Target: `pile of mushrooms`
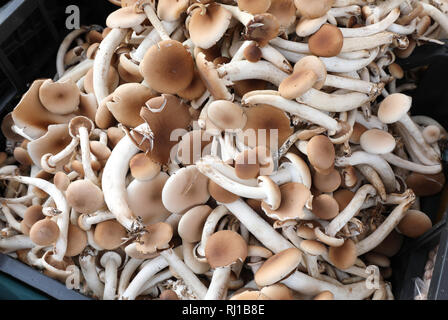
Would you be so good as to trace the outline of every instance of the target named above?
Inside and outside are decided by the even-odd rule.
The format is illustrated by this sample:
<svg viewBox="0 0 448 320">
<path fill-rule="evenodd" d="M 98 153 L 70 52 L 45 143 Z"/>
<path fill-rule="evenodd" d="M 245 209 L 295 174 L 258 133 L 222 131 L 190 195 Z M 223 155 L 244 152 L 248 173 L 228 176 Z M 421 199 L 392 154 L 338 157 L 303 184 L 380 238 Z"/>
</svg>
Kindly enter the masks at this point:
<svg viewBox="0 0 448 320">
<path fill-rule="evenodd" d="M 448 32 L 447 8 L 444 1 L 386 0 L 202 0 L 110 0 L 118 8 L 108 16 L 104 30 L 86 27 L 68 33 L 58 51 L 56 78 L 35 80 L 13 111 L 3 119 L 2 130 L 7 139 L 7 149 L 0 154 L 2 187 L 0 223 L 1 227 L 0 250 L 61 281 L 72 281 L 76 272 L 81 275 L 79 291 L 97 299 L 392 299 L 390 258 L 398 252 L 405 237 L 417 238 L 432 227 L 431 220 L 420 209 L 419 198 L 440 192 L 445 182 L 441 164 L 441 144 L 447 137 L 447 131 L 435 120 L 425 116 L 411 116 L 412 98 L 404 93 L 416 86 L 394 59 L 410 56 L 415 47 L 428 42 L 438 43 Z"/>
</svg>

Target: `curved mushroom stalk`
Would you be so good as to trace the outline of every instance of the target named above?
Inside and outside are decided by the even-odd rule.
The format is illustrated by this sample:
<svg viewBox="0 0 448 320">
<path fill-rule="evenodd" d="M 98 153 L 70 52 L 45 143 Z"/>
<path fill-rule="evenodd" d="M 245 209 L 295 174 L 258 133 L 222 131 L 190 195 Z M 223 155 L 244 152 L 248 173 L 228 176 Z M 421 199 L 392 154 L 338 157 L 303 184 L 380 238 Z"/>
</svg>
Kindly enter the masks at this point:
<svg viewBox="0 0 448 320">
<path fill-rule="evenodd" d="M 95 212 L 93 215 L 87 214 L 81 214 L 77 219 L 77 223 L 79 227 L 85 231 L 87 231 L 91 229 L 92 225 L 95 225 L 104 221 L 115 219 L 115 215 L 108 211 L 97 211 L 99 212 Z"/>
<path fill-rule="evenodd" d="M 121 256 L 117 253 L 112 251 L 108 251 L 101 257 L 100 264 L 104 267 L 105 271 L 105 283 L 103 297 L 104 300 L 115 300 L 116 295 L 117 283 L 117 268 L 121 265 L 122 261 Z"/>
<path fill-rule="evenodd" d="M 54 154 L 46 154 L 42 156 L 40 164 L 44 170 L 51 173 L 56 172 L 58 163 L 73 153 L 78 145 L 79 145 L 79 138 L 77 137 L 73 137 L 71 142 L 62 150 L 58 153 L 53 155 Z"/>
<path fill-rule="evenodd" d="M 6 238 L 4 238 L 0 239 L 0 251 L 3 253 L 8 253 L 18 251 L 16 250 L 29 249 L 30 249 L 36 246 L 35 245 L 33 241 L 27 236 L 18 234 L 20 235 L 16 235 Z"/>
<path fill-rule="evenodd" d="M 415 172 L 425 174 L 436 174 L 442 171 L 442 164 L 428 165 L 424 165 L 403 159 L 396 155 L 391 153 L 383 154 L 382 153 L 381 157 L 388 162 L 393 165 L 397 167 L 409 170 Z"/>
<path fill-rule="evenodd" d="M 102 299 L 104 291 L 104 284 L 100 281 L 98 273 L 96 268 L 95 257 L 90 253 L 92 253 L 89 249 L 79 256 L 79 263 L 83 275 L 89 288 L 94 294 L 98 299 Z"/>
<path fill-rule="evenodd" d="M 311 176 L 309 168 L 305 161 L 303 159 L 292 153 L 288 153 L 284 155 L 289 161 L 281 164 L 279 169 L 273 174 L 269 176 L 277 185 L 281 185 L 285 183 L 292 182 L 301 183 L 310 190 L 311 186 Z"/>
</svg>

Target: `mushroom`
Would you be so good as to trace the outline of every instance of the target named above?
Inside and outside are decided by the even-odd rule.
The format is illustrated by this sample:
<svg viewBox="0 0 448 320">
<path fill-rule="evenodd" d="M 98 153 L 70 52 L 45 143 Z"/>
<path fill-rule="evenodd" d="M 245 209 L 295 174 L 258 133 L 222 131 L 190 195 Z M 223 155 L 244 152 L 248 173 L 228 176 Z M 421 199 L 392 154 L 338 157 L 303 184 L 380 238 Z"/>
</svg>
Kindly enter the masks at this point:
<svg viewBox="0 0 448 320">
<path fill-rule="evenodd" d="M 103 297 L 104 300 L 115 300 L 116 291 L 117 287 L 117 270 L 121 264 L 122 260 L 121 256 L 117 253 L 113 251 L 108 251 L 103 254 L 100 260 L 101 265 L 105 270 L 105 281 Z"/>
</svg>

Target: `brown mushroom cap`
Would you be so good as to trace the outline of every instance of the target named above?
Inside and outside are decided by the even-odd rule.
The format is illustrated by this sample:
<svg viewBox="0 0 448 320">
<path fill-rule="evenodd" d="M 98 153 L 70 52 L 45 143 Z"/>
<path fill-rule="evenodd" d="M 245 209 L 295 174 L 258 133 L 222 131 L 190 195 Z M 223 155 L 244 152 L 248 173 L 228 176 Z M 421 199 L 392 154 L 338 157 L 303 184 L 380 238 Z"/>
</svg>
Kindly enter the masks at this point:
<svg viewBox="0 0 448 320">
<path fill-rule="evenodd" d="M 368 129 L 361 124 L 357 122 L 355 122 L 355 123 L 353 126 L 353 130 L 352 134 L 350 138 L 350 143 L 357 144 L 359 144 L 361 135 L 368 130 Z"/>
<path fill-rule="evenodd" d="M 315 215 L 324 220 L 330 220 L 337 216 L 339 212 L 339 205 L 335 198 L 327 194 L 322 194 L 313 198 L 312 205 L 312 211 Z"/>
<path fill-rule="evenodd" d="M 253 79 L 246 79 L 248 80 L 244 80 L 236 81 L 234 83 L 233 88 L 235 92 L 238 96 L 242 97 L 247 93 L 251 91 L 261 90 L 265 90 L 267 88 L 268 82 L 264 81 L 265 80 Z"/>
<path fill-rule="evenodd" d="M 299 237 L 304 239 L 307 240 L 312 240 L 316 239 L 316 236 L 313 228 L 318 227 L 314 225 L 319 223 L 312 221 L 308 222 L 312 224 L 312 225 L 307 224 L 309 223 L 299 225 L 296 229 L 296 233 Z M 320 225 L 321 224 L 317 225 L 320 226 Z"/>
<path fill-rule="evenodd" d="M 343 211 L 353 198 L 355 194 L 355 193 L 349 190 L 345 189 L 341 189 L 339 190 L 338 190 L 333 193 L 333 198 L 337 201 L 339 208 L 339 212 Z"/>
<path fill-rule="evenodd" d="M 222 6 L 212 3 L 206 9 L 199 7 L 195 9 L 191 12 L 191 16 L 188 27 L 191 39 L 195 45 L 204 49 L 208 49 L 215 45 L 223 36 L 229 26 L 232 14 Z"/>
<path fill-rule="evenodd" d="M 436 174 L 428 175 L 430 174 L 424 174 L 413 172 L 406 178 L 406 185 L 413 190 L 416 196 L 421 196 L 423 197 L 427 196 L 434 195 L 440 192 L 445 184 L 445 177 L 443 172 Z"/>
<path fill-rule="evenodd" d="M 153 89 L 161 93 L 165 93 L 174 94 L 186 88 L 192 82 L 194 74 L 194 63 L 191 55 L 187 49 L 179 42 L 174 40 L 166 40 L 157 43 L 147 50 L 140 65 L 140 71 L 148 85 Z"/>
<path fill-rule="evenodd" d="M 325 245 L 318 241 L 314 240 L 302 240 L 300 244 L 300 249 L 301 249 L 308 254 L 316 256 L 321 255 L 323 255 L 327 253 L 327 249 Z"/>
<path fill-rule="evenodd" d="M 199 52 L 196 56 L 196 61 L 197 69 L 202 80 L 207 89 L 214 98 L 216 100 L 232 100 L 233 97 L 228 90 L 225 84 L 221 79 L 213 62 L 207 61 L 205 54 L 203 52 Z"/>
<path fill-rule="evenodd" d="M 161 300 L 179 300 L 179 298 L 177 294 L 172 290 L 164 290 L 160 293 L 159 298 Z"/>
<path fill-rule="evenodd" d="M 319 30 L 310 37 L 308 41 L 309 49 L 311 53 L 317 56 L 326 57 L 330 57 L 337 56 L 341 51 L 343 44 L 344 39 L 342 33 L 338 27 L 328 24 L 323 24 Z"/>
<path fill-rule="evenodd" d="M 157 7 L 157 14 L 160 19 L 166 21 L 174 21 L 180 18 L 180 17 L 187 9 L 189 5 L 189 0 L 159 0 Z"/>
<path fill-rule="evenodd" d="M 125 83 L 116 88 L 112 95 L 112 101 L 106 103 L 107 107 L 117 121 L 127 127 L 134 128 L 144 122 L 140 115 L 140 110 L 145 104 L 145 102 L 154 97 L 152 90 L 139 83 Z"/>
<path fill-rule="evenodd" d="M 362 148 L 366 151 L 370 153 L 377 154 L 383 154 L 391 152 L 395 149 L 396 143 L 395 139 L 391 134 L 386 131 L 377 129 L 371 129 L 366 131 L 361 135 L 360 140 L 360 144 Z"/>
<path fill-rule="evenodd" d="M 110 127 L 107 129 L 108 145 L 112 150 L 118 142 L 126 135 L 124 131 L 120 128 L 116 127 Z"/>
<path fill-rule="evenodd" d="M 143 77 L 140 72 L 139 68 L 140 67 L 133 62 L 132 62 L 130 57 L 129 54 L 124 53 L 120 55 L 119 62 L 117 69 L 118 72 L 121 79 L 127 82 L 136 82 L 140 83 L 143 81 Z"/>
<path fill-rule="evenodd" d="M 329 169 L 333 167 L 335 159 L 335 150 L 333 144 L 327 136 L 321 135 L 317 135 L 310 139 L 307 145 L 306 151 L 308 159 L 313 167 L 318 171 L 328 172 Z"/>
<path fill-rule="evenodd" d="M 311 70 L 317 75 L 317 79 L 313 86 L 313 88 L 320 90 L 324 85 L 326 79 L 327 73 L 326 66 L 319 57 L 311 55 L 301 58 L 294 66 L 294 73 L 303 71 L 307 70 Z"/>
<path fill-rule="evenodd" d="M 271 285 L 280 281 L 285 278 L 291 273 L 295 270 L 300 263 L 302 259 L 302 253 L 299 249 L 295 248 L 289 248 L 278 253 L 274 255 L 265 261 L 255 274 L 254 279 L 258 286 L 266 286 Z"/>
<path fill-rule="evenodd" d="M 131 174 L 135 179 L 143 181 L 150 180 L 157 176 L 160 172 L 161 168 L 160 164 L 155 162 L 149 157 L 143 153 L 139 153 L 131 158 L 129 165 Z"/>
<path fill-rule="evenodd" d="M 231 300 L 270 300 L 263 294 L 261 294 L 261 292 L 257 290 L 249 289 L 239 292 L 235 292 L 230 299 Z"/>
<path fill-rule="evenodd" d="M 15 147 L 13 153 L 14 159 L 22 165 L 25 166 L 29 166 L 33 164 L 33 161 L 29 154 L 27 150 L 21 147 Z"/>
<path fill-rule="evenodd" d="M 179 235 L 182 239 L 184 241 L 191 243 L 195 243 L 201 240 L 202 232 L 205 222 L 207 218 L 213 210 L 207 205 L 201 205 L 192 208 L 185 213 L 179 221 L 178 230 Z"/>
<path fill-rule="evenodd" d="M 334 294 L 329 291 L 323 291 L 314 297 L 313 300 L 334 300 Z"/>
<path fill-rule="evenodd" d="M 29 228 L 31 228 L 36 222 L 41 220 L 45 218 L 45 217 L 42 212 L 42 206 L 40 205 L 32 205 L 26 209 L 23 220 L 21 221 Z"/>
<path fill-rule="evenodd" d="M 59 228 L 57 224 L 53 221 L 49 219 L 43 219 L 34 223 L 31 227 L 29 232 L 29 236 L 32 241 L 37 245 L 43 246 L 47 246 L 53 244 L 58 239 L 59 235 Z"/>
<path fill-rule="evenodd" d="M 235 172 L 237 177 L 241 179 L 250 179 L 258 177 L 260 169 L 260 166 L 258 162 L 256 151 L 254 148 L 249 150 L 245 150 L 237 155 L 234 160 L 235 162 Z"/>
<path fill-rule="evenodd" d="M 165 164 L 169 161 L 172 148 L 178 142 L 171 139 L 172 132 L 177 129 L 182 129 L 186 130 L 190 124 L 191 118 L 188 108 L 182 101 L 173 95 L 163 94 L 162 96 L 150 99 L 146 104 L 147 107 L 143 107 L 140 112 L 140 115 L 149 126 L 151 133 L 146 133 L 146 142 L 149 142 L 147 137 L 151 136 L 151 144 L 141 144 L 143 136 L 136 131 L 132 131 L 131 134 L 134 138 L 137 146 L 149 156 L 153 161 Z"/>
<path fill-rule="evenodd" d="M 397 230 L 404 235 L 412 238 L 416 238 L 422 235 L 426 232 L 431 229 L 432 225 L 431 219 L 424 213 L 418 210 L 408 210 L 400 222 L 397 226 Z"/>
<path fill-rule="evenodd" d="M 132 28 L 142 24 L 146 19 L 146 15 L 143 13 L 137 13 L 132 5 L 118 9 L 113 12 L 107 17 L 106 22 L 107 27 L 112 28 Z"/>
<path fill-rule="evenodd" d="M 242 129 L 246 124 L 247 118 L 242 108 L 237 104 L 229 101 L 223 100 L 219 100 L 211 102 L 207 109 L 207 120 L 211 121 L 213 125 L 222 130 L 227 130 Z"/>
<path fill-rule="evenodd" d="M 206 90 L 206 89 L 205 85 L 200 76 L 199 72 L 195 68 L 194 75 L 192 82 L 184 89 L 177 92 L 177 95 L 183 99 L 189 100 L 193 100 L 197 99 L 203 95 Z"/>
<path fill-rule="evenodd" d="M 208 178 L 200 173 L 196 166 L 189 166 L 179 170 L 167 180 L 162 192 L 162 201 L 165 207 L 172 213 L 182 214 L 194 206 L 206 203 L 211 195 L 208 192 Z"/>
<path fill-rule="evenodd" d="M 247 244 L 243 238 L 236 232 L 229 230 L 221 230 L 211 235 L 207 241 L 205 249 L 205 255 L 210 266 L 214 268 L 229 266 L 238 261 L 244 261 L 247 256 Z"/>
<path fill-rule="evenodd" d="M 296 8 L 293 0 L 271 0 L 271 5 L 268 10 L 268 13 L 274 15 L 279 24 L 281 29 L 286 29 L 293 24 L 296 20 Z"/>
<path fill-rule="evenodd" d="M 301 96 L 313 87 L 318 78 L 316 74 L 313 70 L 302 70 L 304 71 L 295 72 L 283 80 L 280 84 L 278 90 L 281 96 L 287 99 L 295 99 Z"/>
<path fill-rule="evenodd" d="M 338 189 L 341 183 L 341 176 L 338 170 L 334 169 L 332 169 L 329 174 L 322 174 L 316 171 L 313 175 L 313 187 L 322 192 L 332 192 Z"/>
<path fill-rule="evenodd" d="M 279 187 L 281 195 L 281 201 L 280 205 L 277 210 L 272 210 L 268 204 L 266 204 L 263 200 L 262 204 L 262 208 L 267 215 L 272 218 L 284 221 L 285 220 L 293 219 L 302 217 L 303 212 L 303 208 L 308 200 L 310 199 L 311 193 L 303 184 L 290 182 L 284 184 Z"/>
<path fill-rule="evenodd" d="M 171 225 L 163 222 L 157 223 L 146 226 L 146 231 L 143 235 L 138 238 L 136 247 L 138 251 L 144 254 L 148 254 L 155 253 L 159 250 L 165 249 L 169 247 L 169 243 L 173 236 L 173 229 Z"/>
<path fill-rule="evenodd" d="M 66 191 L 71 182 L 68 176 L 64 172 L 60 171 L 59 171 L 54 175 L 53 182 L 58 189 L 62 191 Z"/>
<path fill-rule="evenodd" d="M 402 245 L 404 236 L 400 234 L 396 231 L 394 230 L 372 251 L 388 256 L 386 257 L 391 257 L 398 253 Z"/>
<path fill-rule="evenodd" d="M 63 82 L 54 82 L 50 79 L 46 79 L 42 84 L 39 90 L 39 97 L 43 106 L 49 111 L 55 114 L 65 115 L 74 112 L 78 108 L 80 101 L 80 91 L 77 85 L 72 80 L 68 80 Z"/>
<path fill-rule="evenodd" d="M 269 13 L 265 13 L 261 14 L 255 15 L 253 19 L 247 24 L 244 36 L 248 40 L 252 40 L 257 42 L 261 48 L 268 44 L 270 40 L 274 39 L 279 33 L 280 24 L 277 20 L 275 16 Z"/>
<path fill-rule="evenodd" d="M 109 220 L 99 223 L 95 226 L 94 235 L 94 240 L 98 245 L 106 250 L 113 250 L 119 247 L 123 243 L 123 239 L 127 237 L 127 232 L 125 228 L 121 224 L 115 220 Z"/>
<path fill-rule="evenodd" d="M 231 203 L 239 199 L 239 196 L 232 193 L 223 188 L 211 180 L 209 180 L 208 185 L 208 192 L 210 193 L 211 197 L 215 199 L 217 202 L 224 203 Z"/>
<path fill-rule="evenodd" d="M 238 6 L 241 11 L 246 11 L 254 15 L 264 13 L 268 10 L 271 5 L 271 0 L 238 0 L 237 2 Z"/>
<path fill-rule="evenodd" d="M 99 141 L 90 141 L 89 146 L 90 144 L 90 150 L 95 157 L 100 161 L 105 160 L 107 160 L 111 154 L 111 150 L 103 143 Z"/>
<path fill-rule="evenodd" d="M 273 300 L 293 300 L 292 292 L 290 288 L 289 289 L 286 285 L 279 283 L 264 287 L 260 290 L 261 294 Z"/>
<path fill-rule="evenodd" d="M 343 245 L 338 247 L 330 247 L 329 250 L 328 256 L 332 264 L 338 268 L 343 270 L 353 266 L 357 258 L 356 247 L 355 243 L 350 239 L 346 239 Z"/>
<path fill-rule="evenodd" d="M 386 97 L 380 104 L 378 111 L 378 117 L 380 121 L 386 124 L 393 123 L 397 121 L 408 112 L 411 107 L 412 103 L 412 98 L 406 95 L 399 93 L 393 93 Z"/>
<path fill-rule="evenodd" d="M 365 260 L 368 262 L 368 263 L 376 265 L 380 267 L 385 268 L 390 267 L 390 259 L 384 255 L 377 253 L 373 252 L 369 252 L 364 255 Z"/>
<path fill-rule="evenodd" d="M 311 1 L 303 0 L 294 0 L 295 5 L 301 16 L 309 19 L 313 19 L 321 17 L 325 15 L 331 8 L 334 3 L 334 0 L 315 0 Z"/>
<path fill-rule="evenodd" d="M 67 201 L 71 207 L 73 207 L 77 212 L 84 213 L 93 213 L 100 209 L 104 206 L 104 198 L 102 190 L 97 186 L 89 180 L 78 180 L 71 183 L 68 187 L 66 191 L 66 195 Z"/>
<path fill-rule="evenodd" d="M 85 248 L 87 245 L 87 233 L 77 226 L 70 224 L 69 226 L 67 238 L 67 247 L 66 251 L 65 256 L 71 257 L 79 255 Z"/>
</svg>

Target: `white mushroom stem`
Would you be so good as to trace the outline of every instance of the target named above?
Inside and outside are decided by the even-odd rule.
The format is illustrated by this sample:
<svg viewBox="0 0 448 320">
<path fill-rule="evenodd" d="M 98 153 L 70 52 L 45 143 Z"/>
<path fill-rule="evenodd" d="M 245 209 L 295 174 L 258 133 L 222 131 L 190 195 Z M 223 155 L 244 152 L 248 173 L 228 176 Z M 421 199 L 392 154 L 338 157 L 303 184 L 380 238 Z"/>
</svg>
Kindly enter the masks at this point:
<svg viewBox="0 0 448 320">
<path fill-rule="evenodd" d="M 105 277 L 105 284 L 103 296 L 103 300 L 115 300 L 116 296 L 117 284 L 117 271 L 121 261 L 121 257 L 116 252 L 110 251 L 105 253 L 101 259 L 101 263 L 104 267 Z"/>
<path fill-rule="evenodd" d="M 366 164 L 371 166 L 380 176 L 388 192 L 391 192 L 397 189 L 397 182 L 393 171 L 388 162 L 378 155 L 371 154 L 363 151 L 356 151 L 350 156 L 346 157 L 342 157 L 336 158 L 335 163 L 336 167 L 344 167 L 348 165 L 355 166 L 361 164 Z"/>
<path fill-rule="evenodd" d="M 29 194 L 16 198 L 0 198 L 0 201 L 9 204 L 14 204 L 29 203 L 33 198 L 34 200 L 35 196 L 34 194 Z"/>
<path fill-rule="evenodd" d="M 85 27 L 81 27 L 80 29 L 76 29 L 70 32 L 64 39 L 60 45 L 57 53 L 56 62 L 57 74 L 60 79 L 63 75 L 65 71 L 64 58 L 66 53 L 72 42 L 82 34 L 88 31 L 89 30 Z"/>
<path fill-rule="evenodd" d="M 411 189 L 408 189 L 404 194 L 406 198 L 397 206 L 393 210 L 388 216 L 384 222 L 372 233 L 367 237 L 355 244 L 358 257 L 370 251 L 379 245 L 390 233 L 398 224 L 404 216 L 406 212 L 415 200 L 415 195 Z"/>
<path fill-rule="evenodd" d="M 223 204 L 249 231 L 252 234 L 267 248 L 275 253 L 277 253 L 283 250 L 294 247 L 290 242 L 283 237 L 262 218 L 250 207 L 242 200 L 239 199 L 231 203 Z"/>
<path fill-rule="evenodd" d="M 404 26 L 399 24 L 394 24 L 396 23 L 391 24 L 387 29 L 387 31 L 388 31 L 402 35 L 408 35 L 412 34 L 416 30 L 417 20 L 418 19 L 414 19 L 410 24 Z"/>
<path fill-rule="evenodd" d="M 358 51 L 353 51 L 349 52 L 341 53 L 337 56 L 338 58 L 351 60 L 356 59 L 362 59 L 369 58 L 370 56 L 370 52 L 367 50 L 360 50 Z M 353 72 L 355 72 L 354 70 Z"/>
<path fill-rule="evenodd" d="M 141 295 L 146 295 L 150 293 L 151 289 L 152 289 L 158 284 L 172 277 L 174 277 L 173 276 L 172 272 L 168 269 L 167 270 L 159 272 L 146 282 L 142 289 L 142 291 L 138 294 Z"/>
<path fill-rule="evenodd" d="M 182 249 L 183 259 L 186 265 L 196 274 L 203 274 L 208 271 L 209 271 L 210 267 L 208 263 L 205 261 L 202 261 L 207 259 L 203 258 L 196 258 L 195 253 L 194 255 L 196 245 L 194 243 L 190 243 L 186 241 L 182 241 Z"/>
<path fill-rule="evenodd" d="M 29 249 L 34 247 L 35 245 L 28 236 L 22 235 L 16 235 L 6 238 L 0 239 L 0 252 L 7 254 L 7 253 L 14 252 L 18 250 Z"/>
<path fill-rule="evenodd" d="M 81 156 L 82 162 L 85 178 L 89 180 L 96 185 L 99 185 L 99 181 L 97 177 L 92 168 L 91 161 L 90 142 L 88 130 L 86 127 L 80 126 L 78 129 L 79 139 L 81 150 Z"/>
<path fill-rule="evenodd" d="M 36 255 L 42 250 L 47 251 L 52 249 L 50 247 L 36 246 L 27 252 L 27 260 L 29 264 L 36 267 L 43 270 L 44 266 L 42 262 L 42 258 L 40 258 Z"/>
<path fill-rule="evenodd" d="M 308 271 L 308 275 L 316 279 L 320 279 L 321 277 L 321 275 L 319 271 L 318 262 L 317 256 L 306 254 L 304 256 L 304 260 L 306 261 L 307 271 Z"/>
<path fill-rule="evenodd" d="M 10 227 L 22 233 L 23 233 L 23 231 L 20 222 L 17 221 L 12 213 L 8 207 L 0 204 L 0 207 L 9 226 Z"/>
<path fill-rule="evenodd" d="M 48 263 L 46 260 L 47 255 L 51 253 L 51 250 L 47 250 L 41 258 L 42 264 L 44 268 L 57 276 L 65 278 L 71 275 L 76 271 L 72 269 L 70 270 L 65 270 L 59 269 Z M 75 269 L 77 269 L 77 266 L 74 265 Z"/>
<path fill-rule="evenodd" d="M 216 161 L 216 158 L 209 156 L 204 156 L 201 160 L 197 161 L 196 165 L 199 171 L 220 186 L 230 192 L 242 197 L 254 199 L 261 199 L 267 203 L 273 210 L 277 209 L 280 203 L 278 196 L 279 195 L 278 188 L 268 177 L 259 177 L 259 183 L 258 187 L 253 187 L 237 183 L 226 176 L 211 166 L 210 163 Z"/>
<path fill-rule="evenodd" d="M 336 18 L 340 17 L 357 16 L 361 15 L 361 7 L 358 5 L 346 5 L 348 6 L 340 7 L 335 7 L 331 8 L 327 13 Z"/>
<path fill-rule="evenodd" d="M 294 52 L 294 53 L 311 54 L 309 50 L 309 47 L 307 43 L 303 43 L 292 41 L 286 40 L 279 37 L 270 40 L 270 44 L 282 49 Z"/>
<path fill-rule="evenodd" d="M 394 40 L 401 39 L 404 41 L 402 37 L 394 33 L 386 31 L 384 31 L 370 36 L 362 37 L 345 38 L 343 46 L 340 52 L 345 52 L 356 51 L 364 49 L 371 49 L 379 46 L 392 44 Z"/>
<path fill-rule="evenodd" d="M 87 254 L 88 255 L 80 255 L 79 262 L 81 269 L 83 275 L 89 288 L 94 294 L 98 299 L 102 299 L 104 290 L 104 284 L 100 280 L 96 268 L 95 257 L 91 255 Z"/>
<path fill-rule="evenodd" d="M 103 170 L 102 179 L 102 187 L 104 195 L 104 199 L 111 213 L 114 214 L 118 222 L 123 225 L 126 229 L 131 230 L 134 226 L 136 220 L 127 202 L 126 176 L 129 169 L 129 162 L 133 156 L 139 152 L 139 150 L 127 135 L 122 138 L 112 151 L 110 156 Z M 147 124 L 143 124 L 135 128 L 140 130 L 145 128 L 149 129 Z"/>
<path fill-rule="evenodd" d="M 83 214 L 81 220 L 82 218 L 82 223 L 80 226 L 84 231 L 90 230 L 91 226 L 105 221 L 115 219 L 115 215 L 108 211 L 99 211 L 97 212 L 96 212 L 92 215 Z"/>
<path fill-rule="evenodd" d="M 366 184 L 359 188 L 352 199 L 343 211 L 340 212 L 330 223 L 325 229 L 325 232 L 331 237 L 335 237 L 338 232 L 358 213 L 367 197 L 372 197 L 376 195 L 376 190 L 371 184 Z"/>
<path fill-rule="evenodd" d="M 262 104 L 267 104 L 275 107 L 300 117 L 300 118 L 316 124 L 327 129 L 331 135 L 341 130 L 340 124 L 332 117 L 320 111 L 303 104 L 283 98 L 276 91 L 254 91 L 242 97 L 242 103 L 251 105 Z"/>
<path fill-rule="evenodd" d="M 228 265 L 223 267 L 219 267 L 214 269 L 212 279 L 207 291 L 206 296 L 205 294 L 204 300 L 226 300 L 226 295 L 228 284 L 230 277 L 231 269 Z"/>
<path fill-rule="evenodd" d="M 391 164 L 400 168 L 406 169 L 415 172 L 425 174 L 436 174 L 442 171 L 442 168 L 441 164 L 431 165 L 424 165 L 403 159 L 396 155 L 391 153 L 386 153 L 388 154 L 382 154 L 381 157 Z"/>
<path fill-rule="evenodd" d="M 229 213 L 228 209 L 223 205 L 219 205 L 219 206 L 212 210 L 212 211 L 207 218 L 204 224 L 200 243 L 197 246 L 195 250 L 200 257 L 205 257 L 205 247 L 210 236 L 214 233 L 217 226 L 222 217 L 223 217 Z"/>
<path fill-rule="evenodd" d="M 255 63 L 245 60 L 242 61 L 237 61 L 222 65 L 217 70 L 220 77 L 232 82 L 250 79 L 257 79 L 266 81 L 271 83 L 277 86 L 289 75 L 284 72 L 271 63 L 266 61 L 259 61 Z"/>
<path fill-rule="evenodd" d="M 397 20 L 400 15 L 400 8 L 395 8 L 382 20 L 376 23 L 368 25 L 363 27 L 357 28 L 339 28 L 342 33 L 344 37 L 344 44 L 347 38 L 358 37 L 365 37 L 370 36 L 385 30 L 392 24 Z"/>
<path fill-rule="evenodd" d="M 284 156 L 290 160 L 294 159 L 294 163 L 290 162 L 284 162 L 276 172 L 270 176 L 269 176 L 277 185 L 281 185 L 285 183 L 292 182 L 301 183 L 310 190 L 312 181 L 311 176 L 308 165 L 306 163 L 303 159 L 293 154 L 288 153 Z"/>
<path fill-rule="evenodd" d="M 425 14 L 426 13 L 436 22 L 446 31 L 444 32 L 448 32 L 448 17 L 443 13 L 435 7 L 428 3 L 422 2 L 420 2 L 424 9 Z"/>
<path fill-rule="evenodd" d="M 363 12 L 367 17 L 367 23 L 376 23 L 382 17 L 387 13 L 400 6 L 405 0 L 386 0 L 374 6 L 367 6 L 363 7 Z"/>
<path fill-rule="evenodd" d="M 357 112 L 356 115 L 356 122 L 357 122 L 362 125 L 368 129 L 373 129 L 375 128 L 385 131 L 389 130 L 387 124 L 382 123 L 376 116 L 372 115 L 368 118 L 365 117 L 362 113 L 363 112 Z"/>
<path fill-rule="evenodd" d="M 86 59 L 84 60 L 73 67 L 67 70 L 64 74 L 58 81 L 59 82 L 64 82 L 68 80 L 72 80 L 73 82 L 77 82 L 92 68 L 94 64 L 94 60 L 90 59 Z"/>
<path fill-rule="evenodd" d="M 242 11 L 236 6 L 227 5 L 219 3 L 219 4 L 230 12 L 234 18 L 241 22 L 242 24 L 246 26 L 254 17 L 252 14 Z"/>
<path fill-rule="evenodd" d="M 109 91 L 107 85 L 107 77 L 110 67 L 111 60 L 115 50 L 124 39 L 129 29 L 125 29 L 113 28 L 108 34 L 102 41 L 99 46 L 95 57 L 93 69 L 93 86 L 98 105 L 100 105 L 102 100 L 109 95 Z"/>
<path fill-rule="evenodd" d="M 170 40 L 170 37 L 164 27 L 151 4 L 143 4 L 143 9 L 151 24 L 158 33 L 160 37 L 163 41 L 168 40 Z"/>
<path fill-rule="evenodd" d="M 64 258 L 67 246 L 67 238 L 70 214 L 68 204 L 65 198 L 63 193 L 53 184 L 43 179 L 26 177 L 24 176 L 5 176 L 1 179 L 15 180 L 21 183 L 32 185 L 42 190 L 48 194 L 52 198 L 56 205 L 56 207 L 61 213 L 58 215 L 57 222 L 60 232 L 58 239 L 55 245 L 55 252 L 53 257 L 56 261 L 60 261 Z"/>
<path fill-rule="evenodd" d="M 74 137 L 68 145 L 62 150 L 56 154 L 55 155 L 51 155 L 47 160 L 48 165 L 52 167 L 56 167 L 59 162 L 74 152 L 79 143 L 79 139 L 78 137 Z"/>
<path fill-rule="evenodd" d="M 324 291 L 331 291 L 336 300 L 360 300 L 368 298 L 374 291 L 374 289 L 368 289 L 364 281 L 349 285 L 343 285 L 339 286 L 329 282 L 313 278 L 299 271 L 296 271 L 287 278 L 280 282 L 284 284 L 293 290 L 309 296 L 314 296 Z"/>
<path fill-rule="evenodd" d="M 370 166 L 368 165 L 361 164 L 356 166 L 356 167 L 366 179 L 369 183 L 373 185 L 377 191 L 378 194 L 382 200 L 386 200 L 386 191 L 384 185 L 384 184 L 381 179 L 377 172 Z"/>
<path fill-rule="evenodd" d="M 300 97 L 296 99 L 299 103 L 303 103 L 320 110 L 331 112 L 341 112 L 353 110 L 370 101 L 374 98 L 368 95 L 361 93 L 357 92 L 353 92 L 344 94 L 329 94 L 312 88 L 309 90 Z"/>
</svg>

